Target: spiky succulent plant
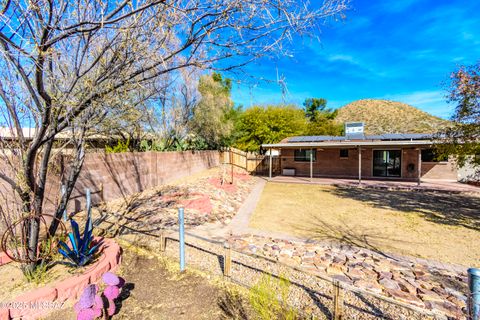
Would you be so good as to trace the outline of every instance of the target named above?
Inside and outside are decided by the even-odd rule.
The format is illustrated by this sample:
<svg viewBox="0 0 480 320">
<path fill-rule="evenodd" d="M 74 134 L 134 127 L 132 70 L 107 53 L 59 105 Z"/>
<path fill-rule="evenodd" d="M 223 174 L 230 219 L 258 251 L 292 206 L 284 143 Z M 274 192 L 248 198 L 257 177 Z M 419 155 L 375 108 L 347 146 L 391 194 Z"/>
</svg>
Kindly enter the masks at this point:
<svg viewBox="0 0 480 320">
<path fill-rule="evenodd" d="M 73 218 L 70 220 L 72 231 L 68 235 L 71 246 L 69 247 L 65 242 L 61 241 L 59 243 L 60 247 L 58 251 L 62 255 L 69 260 L 70 264 L 76 267 L 84 266 L 91 260 L 101 244 L 101 241 L 93 246 L 93 226 L 91 218 L 91 210 L 89 198 L 87 196 L 87 219 L 82 237 L 80 234 L 79 225 Z"/>
</svg>

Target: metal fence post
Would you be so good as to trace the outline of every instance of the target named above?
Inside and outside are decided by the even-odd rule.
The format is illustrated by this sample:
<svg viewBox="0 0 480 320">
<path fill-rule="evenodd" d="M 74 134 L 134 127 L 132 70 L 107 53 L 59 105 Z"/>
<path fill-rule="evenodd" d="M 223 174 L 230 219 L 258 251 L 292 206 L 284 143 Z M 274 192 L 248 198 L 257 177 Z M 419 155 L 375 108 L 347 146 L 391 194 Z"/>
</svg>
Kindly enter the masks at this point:
<svg viewBox="0 0 480 320">
<path fill-rule="evenodd" d="M 185 241 L 184 220 L 184 208 L 179 208 L 178 211 L 179 232 L 179 241 L 180 261 L 180 270 L 182 273 L 185 269 Z"/>
<path fill-rule="evenodd" d="M 225 243 L 224 246 L 224 255 L 223 259 L 224 265 L 224 276 L 230 278 L 231 276 L 231 249 L 228 243 Z"/>
<path fill-rule="evenodd" d="M 86 197 L 86 206 L 87 214 L 90 214 L 91 208 L 91 193 L 89 188 L 87 188 L 85 189 Z"/>
<path fill-rule="evenodd" d="M 343 292 L 342 292 L 340 284 L 338 280 L 334 280 L 333 283 L 333 303 L 334 307 L 333 314 L 333 319 L 336 320 L 340 320 L 344 319 L 343 316 Z"/>
<path fill-rule="evenodd" d="M 65 208 L 63 212 L 63 221 L 67 221 L 67 206 L 65 206 Z M 65 194 L 66 192 L 66 186 L 64 185 L 61 186 L 61 191 L 62 197 L 62 199 Z"/>
<path fill-rule="evenodd" d="M 470 292 L 468 302 L 468 312 L 470 320 L 480 320 L 480 269 L 474 268 L 469 268 L 467 272 L 468 272 L 468 283 Z"/>
</svg>

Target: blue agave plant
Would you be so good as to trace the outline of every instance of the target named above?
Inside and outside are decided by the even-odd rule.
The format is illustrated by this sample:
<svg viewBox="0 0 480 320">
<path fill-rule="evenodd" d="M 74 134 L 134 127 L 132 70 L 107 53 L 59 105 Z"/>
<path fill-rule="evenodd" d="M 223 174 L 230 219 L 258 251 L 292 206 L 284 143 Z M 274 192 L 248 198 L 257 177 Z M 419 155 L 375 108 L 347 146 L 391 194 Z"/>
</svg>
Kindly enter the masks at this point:
<svg viewBox="0 0 480 320">
<path fill-rule="evenodd" d="M 58 242 L 60 246 L 59 253 L 69 260 L 74 266 L 78 267 L 86 265 L 92 258 L 95 253 L 98 249 L 101 243 L 92 246 L 93 234 L 93 226 L 91 218 L 90 195 L 89 189 L 87 192 L 87 219 L 82 237 L 80 234 L 79 225 L 74 219 L 70 219 L 72 230 L 68 235 L 71 244 L 71 248 L 63 241 Z"/>
</svg>

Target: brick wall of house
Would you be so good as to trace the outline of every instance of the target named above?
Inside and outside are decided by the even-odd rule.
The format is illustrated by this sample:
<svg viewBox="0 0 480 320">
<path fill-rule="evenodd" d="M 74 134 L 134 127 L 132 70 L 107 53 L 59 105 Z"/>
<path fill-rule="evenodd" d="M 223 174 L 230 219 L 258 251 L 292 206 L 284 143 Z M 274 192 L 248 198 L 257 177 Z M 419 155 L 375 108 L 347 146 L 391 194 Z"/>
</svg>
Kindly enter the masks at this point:
<svg viewBox="0 0 480 320">
<path fill-rule="evenodd" d="M 412 147 L 413 148 L 403 148 L 402 151 L 402 160 L 401 158 L 402 163 L 401 170 L 402 178 L 405 179 L 414 180 L 418 178 L 418 164 L 419 150 L 416 149 Z"/>
<path fill-rule="evenodd" d="M 340 149 L 334 148 L 325 148 L 323 149 L 317 149 L 316 156 L 316 160 L 313 164 L 313 173 L 315 176 L 336 177 L 343 177 L 354 178 L 358 177 L 358 149 L 354 148 L 350 148 L 348 154 L 348 158 L 340 158 Z M 282 149 L 281 154 L 281 164 L 282 168 L 296 168 L 296 175 L 310 176 L 310 162 L 298 162 L 294 160 L 294 149 Z M 362 150 L 362 176 L 367 177 L 371 176 L 372 172 L 372 150 L 364 148 Z"/>
<path fill-rule="evenodd" d="M 340 148 L 324 148 L 322 149 L 317 149 L 316 156 L 317 158 L 313 165 L 313 172 L 314 176 L 355 178 L 358 177 L 358 148 L 350 148 L 348 154 L 348 158 L 340 158 Z M 402 179 L 409 180 L 414 180 L 417 178 L 418 152 L 415 148 L 402 148 L 402 165 L 401 169 Z M 298 162 L 294 160 L 294 149 L 282 149 L 281 154 L 281 168 L 296 168 L 296 175 L 303 176 L 310 176 L 310 162 Z M 363 147 L 361 152 L 362 154 L 362 178 L 379 178 L 373 176 L 373 148 L 369 148 Z M 396 148 L 386 148 L 384 149 L 391 150 Z M 409 163 L 414 165 L 409 167 Z"/>
<path fill-rule="evenodd" d="M 439 179 L 458 180 L 458 172 L 456 167 L 452 160 L 447 162 L 422 162 L 422 178 L 431 179 Z"/>
</svg>

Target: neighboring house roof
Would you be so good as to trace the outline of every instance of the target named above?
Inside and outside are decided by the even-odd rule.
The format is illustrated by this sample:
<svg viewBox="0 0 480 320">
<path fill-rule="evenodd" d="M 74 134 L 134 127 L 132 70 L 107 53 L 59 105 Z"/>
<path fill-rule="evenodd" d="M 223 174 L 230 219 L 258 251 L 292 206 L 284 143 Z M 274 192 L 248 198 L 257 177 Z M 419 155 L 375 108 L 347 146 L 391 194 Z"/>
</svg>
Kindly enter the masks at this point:
<svg viewBox="0 0 480 320">
<path fill-rule="evenodd" d="M 367 135 L 359 134 L 354 137 L 338 136 L 297 136 L 284 139 L 279 143 L 273 144 L 263 144 L 262 147 L 267 148 L 305 147 L 320 147 L 363 146 L 382 146 L 386 145 L 391 146 L 422 146 L 431 145 L 435 136 L 432 134 L 404 133 L 406 134 L 395 134 Z"/>
<path fill-rule="evenodd" d="M 0 127 L 0 139 L 11 140 L 17 139 L 17 133 L 16 129 L 7 127 Z M 121 137 L 115 136 L 107 136 L 100 134 L 91 133 L 85 138 L 88 140 L 102 140 L 117 139 Z M 25 139 L 29 140 L 33 139 L 37 129 L 35 128 L 26 128 L 22 128 L 23 135 Z M 70 131 L 64 131 L 56 134 L 56 139 L 63 140 L 70 139 L 71 135 Z"/>
<path fill-rule="evenodd" d="M 0 138 L 10 139 L 12 138 L 16 138 L 17 134 L 16 130 L 8 127 L 0 127 Z M 34 128 L 22 128 L 23 135 L 26 139 L 30 139 L 34 136 L 36 129 Z"/>
</svg>

